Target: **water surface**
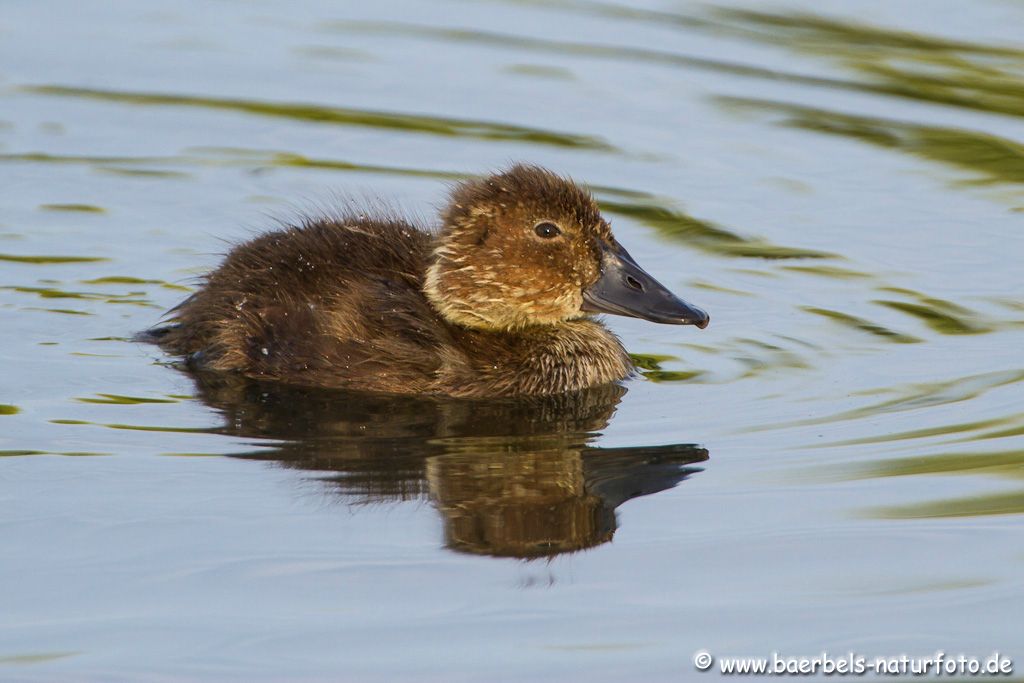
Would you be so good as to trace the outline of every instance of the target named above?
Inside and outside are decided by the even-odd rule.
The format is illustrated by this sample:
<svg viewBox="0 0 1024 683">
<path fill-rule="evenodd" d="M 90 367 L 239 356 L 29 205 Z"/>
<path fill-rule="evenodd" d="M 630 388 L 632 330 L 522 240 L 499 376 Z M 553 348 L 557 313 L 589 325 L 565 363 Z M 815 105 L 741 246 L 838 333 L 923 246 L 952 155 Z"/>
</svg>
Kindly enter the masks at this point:
<svg viewBox="0 0 1024 683">
<path fill-rule="evenodd" d="M 113 0 L 94 3 L 15 3 L 5 8 L 0 29 L 0 478 L 0 679 L 39 681 L 178 680 L 226 681 L 690 680 L 694 651 L 753 656 L 855 651 L 865 655 L 1004 652 L 1024 662 L 1019 616 L 1024 608 L 1024 277 L 1024 41 L 1024 6 L 1014 2 L 617 3 L 570 0 L 365 4 L 187 3 L 164 9 Z M 155 347 L 130 341 L 188 293 L 230 244 L 302 212 L 373 197 L 429 225 L 451 182 L 505 166 L 513 159 L 543 164 L 592 185 L 623 244 L 658 279 L 712 313 L 707 331 L 609 319 L 635 357 L 642 376 L 627 384 L 554 400 L 481 402 L 326 394 L 185 374 Z"/>
</svg>

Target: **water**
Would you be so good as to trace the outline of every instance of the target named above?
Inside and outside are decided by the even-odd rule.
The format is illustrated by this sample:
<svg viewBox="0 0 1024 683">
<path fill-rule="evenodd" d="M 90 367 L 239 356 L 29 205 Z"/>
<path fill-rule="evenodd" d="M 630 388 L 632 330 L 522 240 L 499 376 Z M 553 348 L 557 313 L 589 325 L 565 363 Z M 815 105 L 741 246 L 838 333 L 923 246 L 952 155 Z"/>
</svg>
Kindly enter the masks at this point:
<svg viewBox="0 0 1024 683">
<path fill-rule="evenodd" d="M 1013 2 L 805 2 L 713 5 L 680 2 L 598 3 L 578 1 L 346 4 L 264 3 L 7 3 L 0 17 L 0 427 L 0 679 L 38 681 L 690 680 L 694 651 L 753 656 L 857 652 L 866 655 L 1005 652 L 1024 663 L 1019 617 L 1024 606 L 1024 395 L 1024 237 L 1024 80 L 1023 5 Z M 712 314 L 705 332 L 618 318 L 609 321 L 643 368 L 643 378 L 572 401 L 523 404 L 321 395 L 183 374 L 158 349 L 129 341 L 181 299 L 230 244 L 308 208 L 376 196 L 430 221 L 451 180 L 502 167 L 513 159 L 543 164 L 593 186 L 621 241 L 654 276 Z"/>
</svg>

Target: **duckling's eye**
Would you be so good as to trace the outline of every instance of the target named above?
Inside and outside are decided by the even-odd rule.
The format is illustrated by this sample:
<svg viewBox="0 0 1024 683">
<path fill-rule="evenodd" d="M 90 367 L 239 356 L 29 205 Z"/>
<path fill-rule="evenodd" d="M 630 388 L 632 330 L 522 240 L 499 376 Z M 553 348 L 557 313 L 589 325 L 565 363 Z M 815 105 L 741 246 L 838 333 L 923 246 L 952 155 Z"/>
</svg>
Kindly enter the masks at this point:
<svg viewBox="0 0 1024 683">
<path fill-rule="evenodd" d="M 550 222 L 542 222 L 537 224 L 534 228 L 535 233 L 540 237 L 544 239 L 551 239 L 560 235 L 561 231 L 558 226 Z"/>
</svg>

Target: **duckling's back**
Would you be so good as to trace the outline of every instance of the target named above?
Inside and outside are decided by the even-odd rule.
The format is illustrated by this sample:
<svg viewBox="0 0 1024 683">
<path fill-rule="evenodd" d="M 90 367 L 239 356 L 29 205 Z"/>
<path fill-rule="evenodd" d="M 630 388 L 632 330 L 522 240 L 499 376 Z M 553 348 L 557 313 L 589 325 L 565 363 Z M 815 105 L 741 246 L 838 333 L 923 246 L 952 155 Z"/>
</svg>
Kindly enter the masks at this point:
<svg viewBox="0 0 1024 683">
<path fill-rule="evenodd" d="M 209 277 L 203 287 L 173 311 L 175 324 L 164 330 L 158 342 L 170 351 L 185 355 L 193 368 L 242 372 L 251 377 L 285 381 L 300 385 L 408 392 L 428 391 L 441 363 L 443 345 L 451 342 L 446 326 L 422 295 L 422 278 L 431 249 L 431 235 L 406 222 L 394 219 L 356 218 L 348 219 L 308 219 L 300 225 L 269 233 L 236 247 Z"/>
</svg>

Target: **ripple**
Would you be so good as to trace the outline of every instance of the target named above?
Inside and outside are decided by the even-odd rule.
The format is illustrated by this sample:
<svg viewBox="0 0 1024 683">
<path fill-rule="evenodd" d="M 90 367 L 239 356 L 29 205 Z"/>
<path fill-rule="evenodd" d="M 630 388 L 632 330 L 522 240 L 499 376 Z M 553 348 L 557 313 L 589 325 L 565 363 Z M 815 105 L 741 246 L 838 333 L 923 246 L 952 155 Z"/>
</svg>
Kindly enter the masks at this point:
<svg viewBox="0 0 1024 683">
<path fill-rule="evenodd" d="M 1024 448 L 1011 450 L 975 453 L 965 452 L 888 459 L 871 462 L 854 469 L 849 478 L 873 478 L 944 474 L 991 474 L 1016 478 L 1024 478 Z"/>
<path fill-rule="evenodd" d="M 69 203 L 65 204 L 44 204 L 39 207 L 42 210 L 63 212 L 98 213 L 106 213 L 106 209 L 95 205 L 76 203 Z"/>
<path fill-rule="evenodd" d="M 980 431 L 994 427 L 1000 427 L 1010 424 L 1015 425 L 1014 429 L 997 432 L 983 432 L 981 436 L 976 435 L 960 441 L 969 441 L 981 438 L 998 438 L 1004 436 L 1013 436 L 1024 432 L 1024 426 L 1020 425 L 1024 417 L 1024 413 L 1007 416 L 957 423 L 952 423 L 926 428 L 905 431 L 833 442 L 820 445 L 825 447 L 859 445 L 884 443 L 898 441 L 922 439 L 940 436 L 946 436 Z"/>
<path fill-rule="evenodd" d="M 918 343 L 923 341 L 916 337 L 892 330 L 880 325 L 852 315 L 833 310 L 814 307 L 805 306 L 800 309 L 830 319 L 846 327 L 869 333 L 874 336 L 895 343 Z"/>
<path fill-rule="evenodd" d="M 0 253 L 0 261 L 4 261 L 18 263 L 42 265 L 51 264 L 86 263 L 110 261 L 110 259 L 103 257 L 75 256 L 35 255 L 17 255 Z"/>
<path fill-rule="evenodd" d="M 35 152 L 15 154 L 0 154 L 0 162 L 82 165 L 89 166 L 98 171 L 123 172 L 125 166 L 143 164 L 196 167 L 221 166 L 235 166 L 252 169 L 267 168 L 305 168 L 387 175 L 432 178 L 440 180 L 457 180 L 472 177 L 470 173 L 430 169 L 422 169 L 359 163 L 333 159 L 318 159 L 291 152 L 212 147 L 200 147 L 189 150 L 194 154 L 154 157 L 83 155 L 59 155 Z M 175 172 L 169 172 L 175 175 L 182 175 Z"/>
<path fill-rule="evenodd" d="M 81 98 L 148 106 L 179 106 L 224 110 L 317 123 L 403 131 L 412 133 L 491 140 L 504 140 L 525 143 L 606 151 L 615 151 L 612 146 L 594 137 L 564 133 L 524 126 L 458 118 L 419 115 L 310 104 L 282 103 L 176 94 L 135 92 L 82 88 L 52 85 L 26 86 L 23 90 L 43 95 Z"/>
<path fill-rule="evenodd" d="M 782 116 L 779 125 L 850 138 L 872 145 L 896 150 L 928 160 L 956 167 L 975 174 L 972 184 L 1024 183 L 1024 146 L 1012 140 L 989 133 L 957 128 L 925 125 L 846 113 L 776 101 L 750 98 L 716 97 L 716 101 L 727 109 L 750 109 Z"/>
<path fill-rule="evenodd" d="M 916 504 L 875 508 L 869 515 L 878 518 L 895 519 L 951 518 L 1019 514 L 1024 514 L 1024 490 L 1008 493 L 981 495 L 959 498 L 954 498 Z"/>
<path fill-rule="evenodd" d="M 632 218 L 655 229 L 661 234 L 684 243 L 688 246 L 718 255 L 737 257 L 773 259 L 814 259 L 839 258 L 834 254 L 808 249 L 776 245 L 762 239 L 746 237 L 706 221 L 695 218 L 683 212 L 656 203 L 626 202 L 600 199 L 601 208 L 609 213 Z"/>
<path fill-rule="evenodd" d="M 204 428 L 180 427 L 156 425 L 139 425 L 116 423 L 100 423 L 74 419 L 52 419 L 48 421 L 52 424 L 71 426 L 100 426 L 110 429 L 119 430 L 153 432 L 181 433 L 202 434 L 215 434 L 219 431 L 215 428 Z"/>
<path fill-rule="evenodd" d="M 948 335 L 961 335 L 982 334 L 994 331 L 997 327 L 994 323 L 985 321 L 977 314 L 949 301 L 922 296 L 917 303 L 888 300 L 875 300 L 873 303 L 893 309 L 918 319 L 934 331 Z"/>
<path fill-rule="evenodd" d="M 44 663 L 76 656 L 82 653 L 79 651 L 55 651 L 51 652 L 43 652 L 0 656 L 0 665 L 27 665 Z"/>
<path fill-rule="evenodd" d="M 717 10 L 715 15 L 729 21 L 729 27 L 751 39 L 822 57 L 858 74 L 865 79 L 854 88 L 879 94 L 970 109 L 1017 116 L 1024 116 L 1024 49 L 957 40 L 902 30 L 896 30 L 806 13 L 773 13 L 744 10 Z"/>
<path fill-rule="evenodd" d="M 91 316 L 96 314 L 91 312 L 74 309 L 64 308 L 50 308 L 26 307 L 21 310 L 31 311 L 35 311 L 55 313 L 63 315 L 68 315 Z"/>
<path fill-rule="evenodd" d="M 43 455 L 54 455 L 70 457 L 81 457 L 104 456 L 112 455 L 112 453 L 100 452 L 71 451 L 63 452 L 26 449 L 11 449 L 9 450 L 0 450 L 0 457 L 19 457 Z"/>
<path fill-rule="evenodd" d="M 839 280 L 852 280 L 873 278 L 873 274 L 848 268 L 831 265 L 819 264 L 817 265 L 788 265 L 782 266 L 782 269 L 787 271 L 814 275 Z"/>
<path fill-rule="evenodd" d="M 138 397 L 104 393 L 99 393 L 94 397 L 83 397 L 74 399 L 79 402 L 94 404 L 121 405 L 156 404 L 162 404 L 179 403 L 179 400 L 167 398 L 160 398 Z"/>
<path fill-rule="evenodd" d="M 861 89 L 861 84 L 851 81 L 798 74 L 754 65 L 646 48 L 553 40 L 513 34 L 461 28 L 450 28 L 398 22 L 374 22 L 352 21 L 348 22 L 329 22 L 323 26 L 327 30 L 346 32 L 373 33 L 396 36 L 416 37 L 448 43 L 458 42 L 497 47 L 512 47 L 525 50 L 616 61 L 697 69 L 740 76 L 849 89 Z"/>
<path fill-rule="evenodd" d="M 71 291 L 53 287 L 16 286 L 0 286 L 0 290 L 5 290 L 34 295 L 44 299 L 73 299 L 104 302 L 102 303 L 133 305 L 145 307 L 159 307 L 151 301 L 142 297 L 146 293 L 141 291 L 134 291 L 122 294 L 94 292 Z"/>
</svg>

